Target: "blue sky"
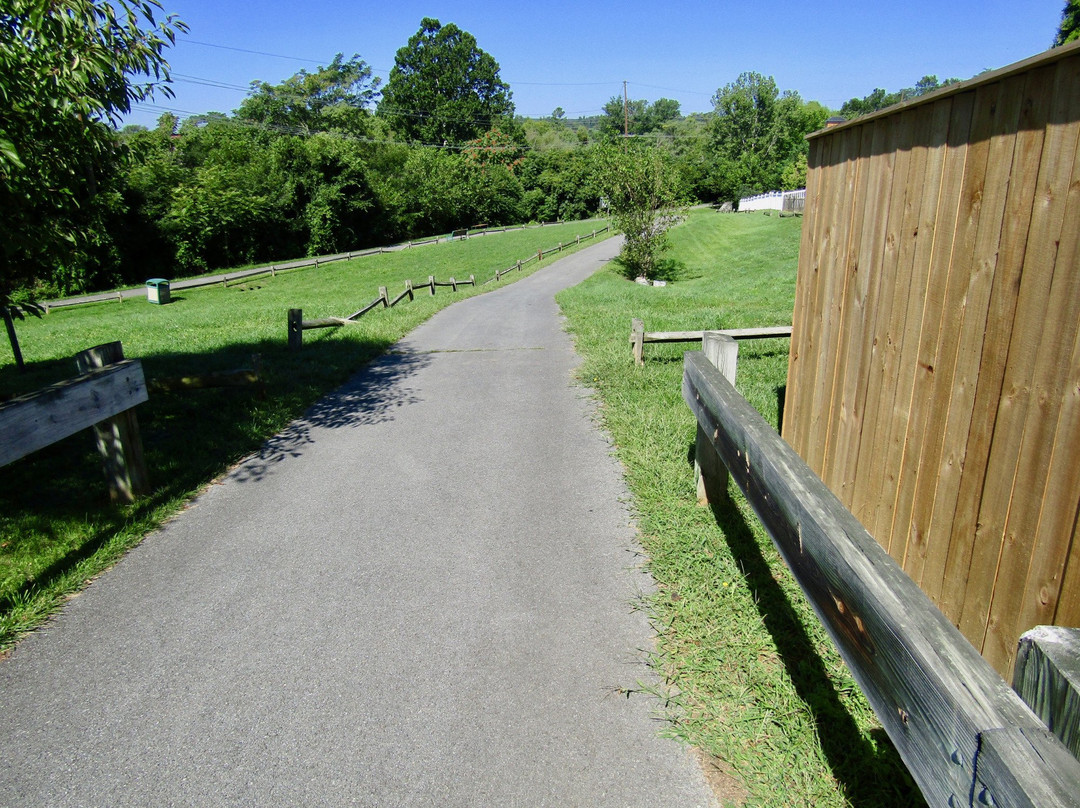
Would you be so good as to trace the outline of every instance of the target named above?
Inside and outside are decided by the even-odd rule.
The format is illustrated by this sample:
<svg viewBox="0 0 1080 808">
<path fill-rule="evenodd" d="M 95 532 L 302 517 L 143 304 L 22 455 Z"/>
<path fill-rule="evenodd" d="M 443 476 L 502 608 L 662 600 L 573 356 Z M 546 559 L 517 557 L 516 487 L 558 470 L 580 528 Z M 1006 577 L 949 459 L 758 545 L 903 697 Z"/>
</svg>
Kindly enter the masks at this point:
<svg viewBox="0 0 1080 808">
<path fill-rule="evenodd" d="M 469 31 L 498 62 L 519 114 L 539 117 L 561 106 L 570 117 L 594 114 L 628 82 L 630 98 L 675 98 L 685 113 L 711 109 L 710 96 L 745 70 L 773 76 L 779 87 L 834 108 L 879 86 L 891 91 L 912 85 L 925 74 L 966 79 L 986 69 L 1005 66 L 1046 50 L 1056 31 L 1065 0 L 860 0 L 818 0 L 811 2 L 724 0 L 586 0 L 419 2 L 412 0 L 356 0 L 352 2 L 262 0 L 256 5 L 228 0 L 163 0 L 166 11 L 182 18 L 191 28 L 167 54 L 175 76 L 173 100 L 159 96 L 150 107 L 133 111 L 125 121 L 152 126 L 165 107 L 180 115 L 236 109 L 252 79 L 277 83 L 302 69 L 315 70 L 339 52 L 360 55 L 385 82 L 397 51 L 418 30 L 421 18 L 431 16 Z"/>
</svg>

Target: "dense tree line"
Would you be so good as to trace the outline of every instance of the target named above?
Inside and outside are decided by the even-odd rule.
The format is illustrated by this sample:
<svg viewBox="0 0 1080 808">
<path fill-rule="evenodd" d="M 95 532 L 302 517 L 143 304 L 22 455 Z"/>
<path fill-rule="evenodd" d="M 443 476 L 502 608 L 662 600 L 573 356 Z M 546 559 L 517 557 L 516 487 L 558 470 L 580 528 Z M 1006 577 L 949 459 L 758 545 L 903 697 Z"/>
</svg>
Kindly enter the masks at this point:
<svg viewBox="0 0 1080 808">
<path fill-rule="evenodd" d="M 449 232 L 462 227 L 588 217 L 633 194 L 611 183 L 619 150 L 643 162 L 619 167 L 623 178 L 661 176 L 672 185 L 666 201 L 733 201 L 748 194 L 803 186 L 806 170 L 806 134 L 823 126 L 830 110 L 779 89 L 772 78 L 750 71 L 718 89 L 709 112 L 684 115 L 676 101 L 611 98 L 599 116 L 569 121 L 561 108 L 542 120 L 515 117 L 512 96 L 495 60 L 459 27 L 425 17 L 418 32 L 399 51 L 385 85 L 359 56 L 339 56 L 314 72 L 302 71 L 277 85 L 254 80 L 247 98 L 231 114 L 212 112 L 180 120 L 166 113 L 155 128 L 113 128 L 120 114 L 153 91 L 154 83 L 133 84 L 130 76 L 145 73 L 168 80 L 163 51 L 182 22 L 138 24 L 141 5 L 125 0 L 56 0 L 46 8 L 37 0 L 14 0 L 16 13 L 0 16 L 0 69 L 10 106 L 0 106 L 0 224 L 5 263 L 0 268 L 0 294 L 44 297 L 269 260 L 328 253 Z M 60 86 L 34 78 L 59 68 L 77 47 L 86 47 L 87 74 Z M 883 101 L 876 92 L 851 114 Z M 133 15 L 126 27 L 117 12 Z"/>
</svg>

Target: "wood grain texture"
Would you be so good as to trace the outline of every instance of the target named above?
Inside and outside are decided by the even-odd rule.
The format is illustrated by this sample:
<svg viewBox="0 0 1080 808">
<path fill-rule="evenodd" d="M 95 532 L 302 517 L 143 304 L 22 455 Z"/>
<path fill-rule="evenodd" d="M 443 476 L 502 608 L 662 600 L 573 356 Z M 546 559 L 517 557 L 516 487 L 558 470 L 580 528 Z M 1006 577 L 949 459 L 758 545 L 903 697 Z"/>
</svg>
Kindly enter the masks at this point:
<svg viewBox="0 0 1080 808">
<path fill-rule="evenodd" d="M 1007 676 L 1019 634 L 1036 624 L 1080 618 L 1080 555 L 1075 538 L 1080 502 L 1080 469 L 1073 446 L 1080 445 L 1080 401 L 1074 351 L 1080 320 L 1080 92 L 1080 47 L 1051 53 L 810 138 L 811 155 L 783 433 L 809 464 L 964 634 Z"/>
<path fill-rule="evenodd" d="M 1045 730 L 1041 722 L 812 471 L 700 352 L 689 352 L 684 363 L 683 396 L 699 424 L 765 526 L 812 606 L 831 636 L 930 805 L 968 805 L 981 769 L 982 738 L 989 732 L 1005 728 L 1037 735 Z M 998 757 L 982 781 L 994 793 L 1003 793 L 1014 780 L 1027 785 L 1051 756 L 1060 790 L 1046 777 L 1040 778 L 1039 805 L 1075 805 L 1080 791 L 1080 766 L 1055 739 L 1038 736 L 1036 745 L 1017 743 L 995 749 Z M 1055 749 L 1072 762 L 1065 763 Z"/>
<path fill-rule="evenodd" d="M 5 438 L 0 444 L 0 467 L 142 403 L 148 399 L 141 361 L 125 360 L 104 368 L 96 369 L 80 377 L 56 384 L 29 395 L 17 398 L 0 405 L 0 432 Z"/>
<path fill-rule="evenodd" d="M 1080 758 L 1080 628 L 1068 628 L 1052 626 L 1040 626 L 1024 633 L 1019 644 L 1013 682 L 1014 688 L 1025 702 L 1076 758 Z"/>
</svg>

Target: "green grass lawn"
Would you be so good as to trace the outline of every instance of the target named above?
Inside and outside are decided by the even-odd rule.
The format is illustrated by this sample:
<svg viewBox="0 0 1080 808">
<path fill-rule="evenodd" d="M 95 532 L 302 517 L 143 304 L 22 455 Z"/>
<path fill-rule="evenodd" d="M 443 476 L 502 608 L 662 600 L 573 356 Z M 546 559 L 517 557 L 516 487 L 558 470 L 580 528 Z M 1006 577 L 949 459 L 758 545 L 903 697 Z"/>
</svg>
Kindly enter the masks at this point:
<svg viewBox="0 0 1080 808">
<path fill-rule="evenodd" d="M 732 505 L 698 508 L 692 462 L 696 422 L 681 397 L 682 355 L 694 345 L 645 345 L 645 367 L 634 367 L 628 342 L 631 317 L 642 317 L 647 331 L 791 325 L 801 219 L 695 211 L 670 235 L 677 279 L 665 287 L 646 287 L 625 280 L 611 267 L 557 297 L 584 361 L 579 371 L 584 382 L 598 392 L 603 419 L 626 470 L 649 567 L 659 586 L 649 605 L 659 637 L 656 666 L 667 682 L 662 694 L 674 734 L 705 751 L 724 773 L 736 804 L 783 806 L 919 806 L 923 801 L 873 713 L 745 499 L 736 492 Z M 788 340 L 741 342 L 736 388 L 775 426 L 778 421 L 778 391 L 786 382 Z"/>
<path fill-rule="evenodd" d="M 0 651 L 11 646 L 20 635 L 38 625 L 70 594 L 111 564 L 225 469 L 253 451 L 327 391 L 334 388 L 440 308 L 495 286 L 439 288 L 434 298 L 424 290 L 390 310 L 376 309 L 353 326 L 305 332 L 302 352 L 287 351 L 287 309 L 302 308 L 305 319 L 349 315 L 378 296 L 378 286 L 387 286 L 392 297 L 404 289 L 404 280 L 488 278 L 522 260 L 604 226 L 594 222 L 575 222 L 421 247 L 257 278 L 235 285 L 176 291 L 170 304 L 158 307 L 141 299 L 56 309 L 42 318 L 17 323 L 28 372 L 17 373 L 5 343 L 0 348 L 0 398 L 21 394 L 75 375 L 74 354 L 105 342 L 122 341 L 126 357 L 141 359 L 148 379 L 250 367 L 257 353 L 264 373 L 265 397 L 248 390 L 215 389 L 155 394 L 137 410 L 153 492 L 130 506 L 112 506 L 91 431 L 85 431 L 0 469 Z M 538 270 L 535 260 L 520 273 L 512 273 L 499 283 L 504 284 Z"/>
</svg>

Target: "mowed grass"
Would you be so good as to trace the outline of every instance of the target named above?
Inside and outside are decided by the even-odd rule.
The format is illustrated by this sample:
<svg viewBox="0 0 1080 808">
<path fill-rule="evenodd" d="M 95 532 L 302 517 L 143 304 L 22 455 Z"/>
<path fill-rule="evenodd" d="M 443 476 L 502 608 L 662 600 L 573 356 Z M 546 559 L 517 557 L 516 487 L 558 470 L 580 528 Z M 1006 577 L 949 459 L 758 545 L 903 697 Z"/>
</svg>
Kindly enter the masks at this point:
<svg viewBox="0 0 1080 808">
<path fill-rule="evenodd" d="M 801 219 L 696 211 L 670 234 L 678 278 L 666 287 L 646 287 L 627 281 L 610 267 L 557 297 L 584 361 L 579 371 L 584 382 L 598 392 L 603 420 L 615 443 L 633 494 L 643 547 L 658 587 L 649 604 L 659 638 L 655 664 L 667 683 L 661 695 L 673 733 L 706 752 L 716 766 L 730 804 L 773 806 L 902 806 L 923 804 L 920 795 L 873 713 L 745 499 L 734 489 L 733 505 L 698 508 L 692 464 L 696 423 L 681 397 L 682 355 L 694 345 L 645 345 L 645 368 L 634 367 L 628 342 L 631 318 L 642 317 L 647 331 L 791 325 Z M 775 426 L 778 422 L 778 390 L 786 381 L 788 340 L 741 342 L 736 387 Z"/>
<path fill-rule="evenodd" d="M 603 222 L 574 222 L 414 248 L 253 279 L 235 285 L 176 291 L 170 304 L 158 307 L 140 299 L 55 310 L 46 316 L 17 323 L 28 371 L 17 373 L 4 344 L 0 346 L 0 398 L 21 394 L 75 375 L 73 356 L 88 347 L 119 340 L 127 357 L 141 359 L 147 379 L 189 375 L 261 365 L 266 391 L 216 389 L 154 394 L 137 411 L 153 492 L 128 507 L 111 506 L 91 431 L 80 433 L 0 469 L 0 651 L 11 646 L 22 634 L 40 624 L 65 598 L 107 567 L 208 483 L 298 416 L 322 394 L 334 388 L 438 310 L 454 302 L 541 270 L 557 255 L 483 287 L 439 288 L 434 298 L 424 289 L 390 309 L 375 309 L 352 326 L 305 332 L 302 352 L 287 350 L 287 310 L 301 307 L 305 319 L 349 315 L 377 297 L 379 285 L 388 287 L 391 298 L 404 289 L 405 280 L 488 278 L 520 261 L 603 227 Z"/>
</svg>

